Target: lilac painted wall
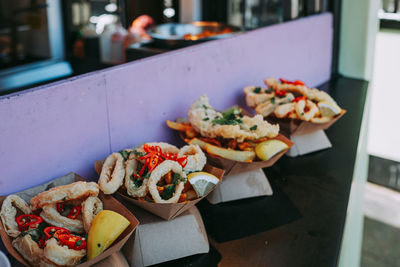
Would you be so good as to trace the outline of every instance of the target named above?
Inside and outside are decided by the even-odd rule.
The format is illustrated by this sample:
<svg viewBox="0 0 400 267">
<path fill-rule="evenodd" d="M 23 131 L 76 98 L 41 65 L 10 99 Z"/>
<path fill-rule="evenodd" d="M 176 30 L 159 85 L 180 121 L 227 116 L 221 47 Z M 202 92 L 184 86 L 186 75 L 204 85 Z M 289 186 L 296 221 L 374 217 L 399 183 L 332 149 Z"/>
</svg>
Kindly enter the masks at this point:
<svg viewBox="0 0 400 267">
<path fill-rule="evenodd" d="M 210 42 L 141 60 L 40 87 L 21 93 L 0 98 L 0 195 L 18 191 L 41 183 L 73 171 L 90 178 L 96 178 L 93 167 L 93 161 L 106 157 L 111 151 L 115 151 L 147 141 L 176 141 L 176 137 L 165 125 L 165 120 L 184 117 L 189 106 L 196 98 L 205 93 L 209 96 L 212 105 L 221 110 L 234 104 L 244 105 L 243 87 L 251 84 L 260 85 L 265 77 L 285 77 L 289 79 L 301 79 L 311 86 L 315 86 L 327 81 L 330 75 L 332 44 L 332 15 L 323 14 L 252 31 L 231 38 Z"/>
</svg>

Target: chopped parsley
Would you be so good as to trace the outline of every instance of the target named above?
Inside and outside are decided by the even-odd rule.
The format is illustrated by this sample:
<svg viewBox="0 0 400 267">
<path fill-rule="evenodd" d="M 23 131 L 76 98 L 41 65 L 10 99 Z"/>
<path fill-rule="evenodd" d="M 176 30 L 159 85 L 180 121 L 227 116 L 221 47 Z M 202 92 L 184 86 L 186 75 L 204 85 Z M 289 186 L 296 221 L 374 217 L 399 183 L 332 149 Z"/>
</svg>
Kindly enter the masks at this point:
<svg viewBox="0 0 400 267">
<path fill-rule="evenodd" d="M 176 185 L 181 181 L 185 183 L 186 183 L 186 179 L 183 177 L 178 173 L 174 173 L 172 181 L 173 184 Z"/>
<path fill-rule="evenodd" d="M 271 88 L 269 88 L 265 90 L 265 93 L 272 93 L 273 91 L 273 89 Z"/>
<path fill-rule="evenodd" d="M 141 179 L 142 177 L 135 178 L 132 174 L 131 177 L 130 177 L 133 182 L 135 186 L 135 187 L 140 188 L 138 187 L 142 186 L 143 183 L 143 179 Z"/>
<path fill-rule="evenodd" d="M 261 87 L 255 87 L 253 91 L 253 92 L 258 94 L 259 93 L 261 92 Z"/>
<path fill-rule="evenodd" d="M 75 243 L 75 247 L 77 247 L 81 245 L 82 244 L 82 240 L 77 240 Z"/>
<path fill-rule="evenodd" d="M 275 104 L 275 97 L 272 97 L 271 99 L 271 103 L 274 104 Z"/>
<path fill-rule="evenodd" d="M 257 125 L 254 125 L 248 129 L 252 130 L 250 131 L 255 131 L 257 129 Z"/>
<path fill-rule="evenodd" d="M 287 96 L 285 95 L 278 95 L 279 98 L 285 98 Z"/>
<path fill-rule="evenodd" d="M 208 107 L 207 106 L 203 104 L 204 105 L 202 105 L 204 109 L 208 109 Z"/>
<path fill-rule="evenodd" d="M 124 150 L 118 152 L 121 154 L 125 161 L 128 160 L 129 156 L 131 153 L 131 152 Z"/>
<path fill-rule="evenodd" d="M 130 152 L 135 154 L 135 156 L 140 157 L 144 156 L 145 155 L 147 154 L 145 152 L 141 152 L 136 150 L 132 150 L 134 151 Z"/>
<path fill-rule="evenodd" d="M 302 112 L 301 115 L 304 116 L 304 112 Z"/>
<path fill-rule="evenodd" d="M 233 107 L 223 112 L 222 113 L 222 118 L 221 116 L 217 116 L 212 120 L 212 124 L 215 125 L 217 124 L 222 125 L 237 125 L 242 123 L 243 122 L 240 118 L 242 117 L 241 113 L 241 109 L 237 107 Z"/>
<path fill-rule="evenodd" d="M 205 117 L 207 118 L 203 118 L 203 121 L 208 121 L 209 119 L 209 117 Z"/>
<path fill-rule="evenodd" d="M 174 194 L 176 185 L 175 184 L 170 186 L 165 187 L 162 193 L 161 194 L 161 198 L 165 200 L 170 199 L 173 195 Z"/>
</svg>

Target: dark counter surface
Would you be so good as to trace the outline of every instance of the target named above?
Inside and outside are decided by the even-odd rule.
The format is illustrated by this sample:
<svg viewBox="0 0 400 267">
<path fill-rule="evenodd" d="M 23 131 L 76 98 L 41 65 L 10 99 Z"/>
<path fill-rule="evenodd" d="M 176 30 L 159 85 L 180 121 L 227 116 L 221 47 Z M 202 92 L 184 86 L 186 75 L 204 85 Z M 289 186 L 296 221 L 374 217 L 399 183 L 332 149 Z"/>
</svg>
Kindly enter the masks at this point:
<svg viewBox="0 0 400 267">
<path fill-rule="evenodd" d="M 212 242 L 222 255 L 221 266 L 336 266 L 338 262 L 347 209 L 352 182 L 357 150 L 368 86 L 367 82 L 359 80 L 340 77 L 319 88 L 321 88 L 328 91 L 341 107 L 347 110 L 346 115 L 326 131 L 332 144 L 332 148 L 302 156 L 292 158 L 285 156 L 278 161 L 274 166 L 264 170 L 270 180 L 284 192 L 301 213 L 302 217 L 292 222 L 262 233 L 224 243 Z"/>
</svg>

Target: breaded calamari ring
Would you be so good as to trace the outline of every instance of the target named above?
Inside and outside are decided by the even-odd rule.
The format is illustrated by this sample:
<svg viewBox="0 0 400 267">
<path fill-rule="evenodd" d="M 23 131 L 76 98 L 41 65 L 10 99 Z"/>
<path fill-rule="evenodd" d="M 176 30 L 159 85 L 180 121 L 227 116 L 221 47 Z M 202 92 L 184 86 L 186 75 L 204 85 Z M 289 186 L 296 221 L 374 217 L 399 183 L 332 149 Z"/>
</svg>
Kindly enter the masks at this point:
<svg viewBox="0 0 400 267">
<path fill-rule="evenodd" d="M 70 232 L 80 234 L 85 233 L 83 223 L 81 220 L 68 218 L 62 215 L 57 211 L 56 204 L 50 204 L 42 207 L 42 211 L 40 215 L 43 219 L 45 221 L 49 224 L 54 226 L 61 227 L 68 229 Z"/>
<path fill-rule="evenodd" d="M 46 245 L 44 249 L 43 258 L 45 262 L 49 264 L 53 264 L 57 266 L 73 266 L 77 265 L 86 254 L 86 249 L 78 250 L 69 249 L 67 246 L 63 246 L 59 244 L 55 238 L 51 238 L 46 241 Z"/>
<path fill-rule="evenodd" d="M 116 192 L 122 184 L 125 176 L 125 171 L 124 160 L 123 156 L 119 153 L 113 153 L 109 155 L 103 164 L 102 170 L 98 182 L 100 189 L 106 194 L 112 194 Z"/>
<path fill-rule="evenodd" d="M 277 118 L 283 118 L 287 117 L 289 113 L 295 111 L 295 103 L 285 103 L 287 104 L 280 105 L 275 108 L 274 113 Z"/>
<path fill-rule="evenodd" d="M 297 114 L 299 118 L 306 121 L 310 121 L 319 111 L 319 110 L 316 104 L 311 101 L 307 99 L 308 100 L 301 100 L 296 103 L 295 109 Z M 308 109 L 308 111 L 305 111 L 306 106 Z"/>
<path fill-rule="evenodd" d="M 156 167 L 152 172 L 149 179 L 148 183 L 149 191 L 152 196 L 155 203 L 177 203 L 184 187 L 185 181 L 184 183 L 181 179 L 176 186 L 174 194 L 171 198 L 166 200 L 162 199 L 158 191 L 157 186 L 158 181 L 166 174 L 171 171 L 179 174 L 182 178 L 186 179 L 186 175 L 183 171 L 181 165 L 175 161 L 167 160 Z"/>
<path fill-rule="evenodd" d="M 145 143 L 149 146 L 159 146 L 161 149 L 163 154 L 164 153 L 178 153 L 179 151 L 179 150 L 176 146 L 163 142 L 152 142 L 148 143 Z M 144 145 L 140 146 L 138 150 L 143 151 L 143 146 L 146 144 L 142 144 Z"/>
<path fill-rule="evenodd" d="M 273 92 L 269 93 L 265 93 L 265 89 L 261 89 L 259 93 L 256 93 L 254 92 L 255 88 L 259 88 L 261 87 L 253 86 L 248 86 L 243 89 L 246 96 L 246 104 L 250 107 L 254 108 L 260 104 L 268 101 L 276 95 Z"/>
<path fill-rule="evenodd" d="M 75 182 L 67 185 L 59 186 L 52 188 L 37 195 L 30 200 L 30 206 L 32 210 L 39 209 L 45 205 L 59 203 L 80 198 L 86 198 L 90 196 L 98 196 L 99 190 L 97 183 L 93 182 L 88 182 L 78 181 L 80 182 Z"/>
<path fill-rule="evenodd" d="M 17 214 L 17 210 L 16 208 L 20 209 L 24 214 L 32 214 L 31 210 L 26 202 L 21 198 L 17 195 L 8 195 L 4 200 L 1 209 L 0 214 L 1 220 L 3 224 L 5 230 L 8 235 L 15 238 L 16 237 L 20 234 L 17 223 L 16 224 L 15 218 Z"/>
<path fill-rule="evenodd" d="M 43 255 L 43 249 L 40 248 L 36 242 L 32 240 L 32 237 L 28 234 L 24 235 L 26 236 L 16 238 L 12 241 L 12 245 L 22 256 L 27 261 L 34 266 L 39 266 L 40 263 Z"/>
<path fill-rule="evenodd" d="M 97 197 L 88 197 L 82 204 L 82 216 L 84 229 L 86 233 L 88 233 L 93 220 L 96 215 L 102 210 L 103 210 L 103 204 L 101 200 Z"/>
<path fill-rule="evenodd" d="M 144 178 L 144 179 L 141 186 L 137 187 L 131 178 L 132 175 L 137 173 L 137 168 L 138 162 L 134 157 L 130 157 L 126 163 L 125 172 L 126 173 L 125 178 L 125 186 L 129 195 L 133 197 L 144 197 L 148 192 L 148 185 L 147 187 L 148 182 L 148 178 Z"/>
<path fill-rule="evenodd" d="M 188 172 L 201 171 L 204 167 L 206 163 L 207 159 L 204 153 L 198 145 L 185 145 L 185 146 L 181 148 L 178 154 L 178 157 L 187 156 L 187 163 L 185 167 L 184 166 L 183 171 Z"/>
</svg>

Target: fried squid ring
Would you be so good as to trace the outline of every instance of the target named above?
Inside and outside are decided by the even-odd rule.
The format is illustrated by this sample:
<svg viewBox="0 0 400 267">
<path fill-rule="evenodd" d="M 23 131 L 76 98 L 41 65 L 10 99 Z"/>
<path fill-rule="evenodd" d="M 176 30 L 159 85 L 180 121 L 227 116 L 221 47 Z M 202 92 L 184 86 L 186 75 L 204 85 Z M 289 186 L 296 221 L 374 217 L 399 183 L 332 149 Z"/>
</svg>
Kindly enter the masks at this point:
<svg viewBox="0 0 400 267">
<path fill-rule="evenodd" d="M 82 216 L 84 229 L 86 233 L 88 233 L 93 220 L 96 215 L 102 210 L 103 210 L 103 204 L 99 198 L 97 197 L 88 197 L 82 204 Z"/>
<path fill-rule="evenodd" d="M 155 203 L 177 203 L 184 187 L 184 183 L 181 179 L 178 183 L 175 188 L 175 192 L 171 198 L 166 200 L 162 199 L 157 189 L 157 184 L 160 179 L 169 172 L 172 171 L 179 174 L 186 179 L 186 175 L 183 171 L 181 165 L 175 161 L 167 160 L 156 167 L 151 174 L 148 183 L 149 191 L 152 196 Z"/>
<path fill-rule="evenodd" d="M 39 209 L 45 205 L 59 203 L 70 200 L 81 198 L 86 198 L 90 196 L 98 196 L 99 190 L 97 183 L 93 182 L 85 182 L 79 181 L 81 182 L 75 182 L 67 185 L 59 186 L 55 187 L 43 192 L 32 198 L 30 202 L 31 208 L 33 210 Z"/>
<path fill-rule="evenodd" d="M 42 258 L 43 252 L 43 251 L 38 245 L 35 241 L 33 241 L 31 236 L 28 234 L 24 235 L 26 236 L 16 238 L 12 241 L 12 245 L 22 256 L 27 261 L 34 266 L 39 266 Z"/>
<path fill-rule="evenodd" d="M 186 145 L 180 149 L 179 154 L 178 152 L 178 157 L 187 156 L 187 163 L 183 169 L 183 171 L 187 172 L 200 171 L 203 169 L 206 163 L 207 159 L 204 153 L 198 145 Z"/>
<path fill-rule="evenodd" d="M 309 100 L 301 100 L 296 103 L 296 108 L 295 106 L 296 112 L 297 114 L 300 119 L 307 121 L 311 120 L 319 111 L 319 110 L 316 104 Z M 306 107 L 309 110 L 305 111 Z"/>
<path fill-rule="evenodd" d="M 122 184 L 125 176 L 124 160 L 123 156 L 119 153 L 113 153 L 108 156 L 103 165 L 102 169 L 98 183 L 101 190 L 106 194 L 111 194 L 115 193 Z"/>
<path fill-rule="evenodd" d="M 16 195 L 8 195 L 4 200 L 1 209 L 0 214 L 1 220 L 5 230 L 8 235 L 15 238 L 16 237 L 20 234 L 20 232 L 18 228 L 18 224 L 16 223 L 15 218 L 17 214 L 17 210 L 16 208 L 20 209 L 23 213 L 24 214 L 30 214 L 32 213 L 30 208 L 26 202 L 23 199 Z"/>
<path fill-rule="evenodd" d="M 61 227 L 65 228 L 73 233 L 80 234 L 84 233 L 84 227 L 82 221 L 77 219 L 71 219 L 66 217 L 62 215 L 57 211 L 56 204 L 50 204 L 42 207 L 42 211 L 40 215 L 47 223 L 54 226 Z"/>
<path fill-rule="evenodd" d="M 279 105 L 274 111 L 275 116 L 278 118 L 283 118 L 287 117 L 289 113 L 295 110 L 295 103 L 286 103 L 288 104 Z"/>
<path fill-rule="evenodd" d="M 46 245 L 44 249 L 43 256 L 44 266 L 46 266 L 45 263 L 49 264 L 48 266 L 54 266 L 52 265 L 61 266 L 74 266 L 80 263 L 81 259 L 86 255 L 86 249 L 78 250 L 69 249 L 67 246 L 63 246 L 59 244 L 55 238 L 52 238 L 46 241 Z"/>
<path fill-rule="evenodd" d="M 137 171 L 138 161 L 134 158 L 129 158 L 127 162 L 126 161 L 125 174 L 126 172 L 125 179 L 125 186 L 129 195 L 133 197 L 145 197 L 148 192 L 148 185 L 147 187 L 148 182 L 148 178 L 142 178 L 144 179 L 141 185 L 142 186 L 137 187 L 131 177 L 132 175 L 137 173 Z"/>
</svg>

